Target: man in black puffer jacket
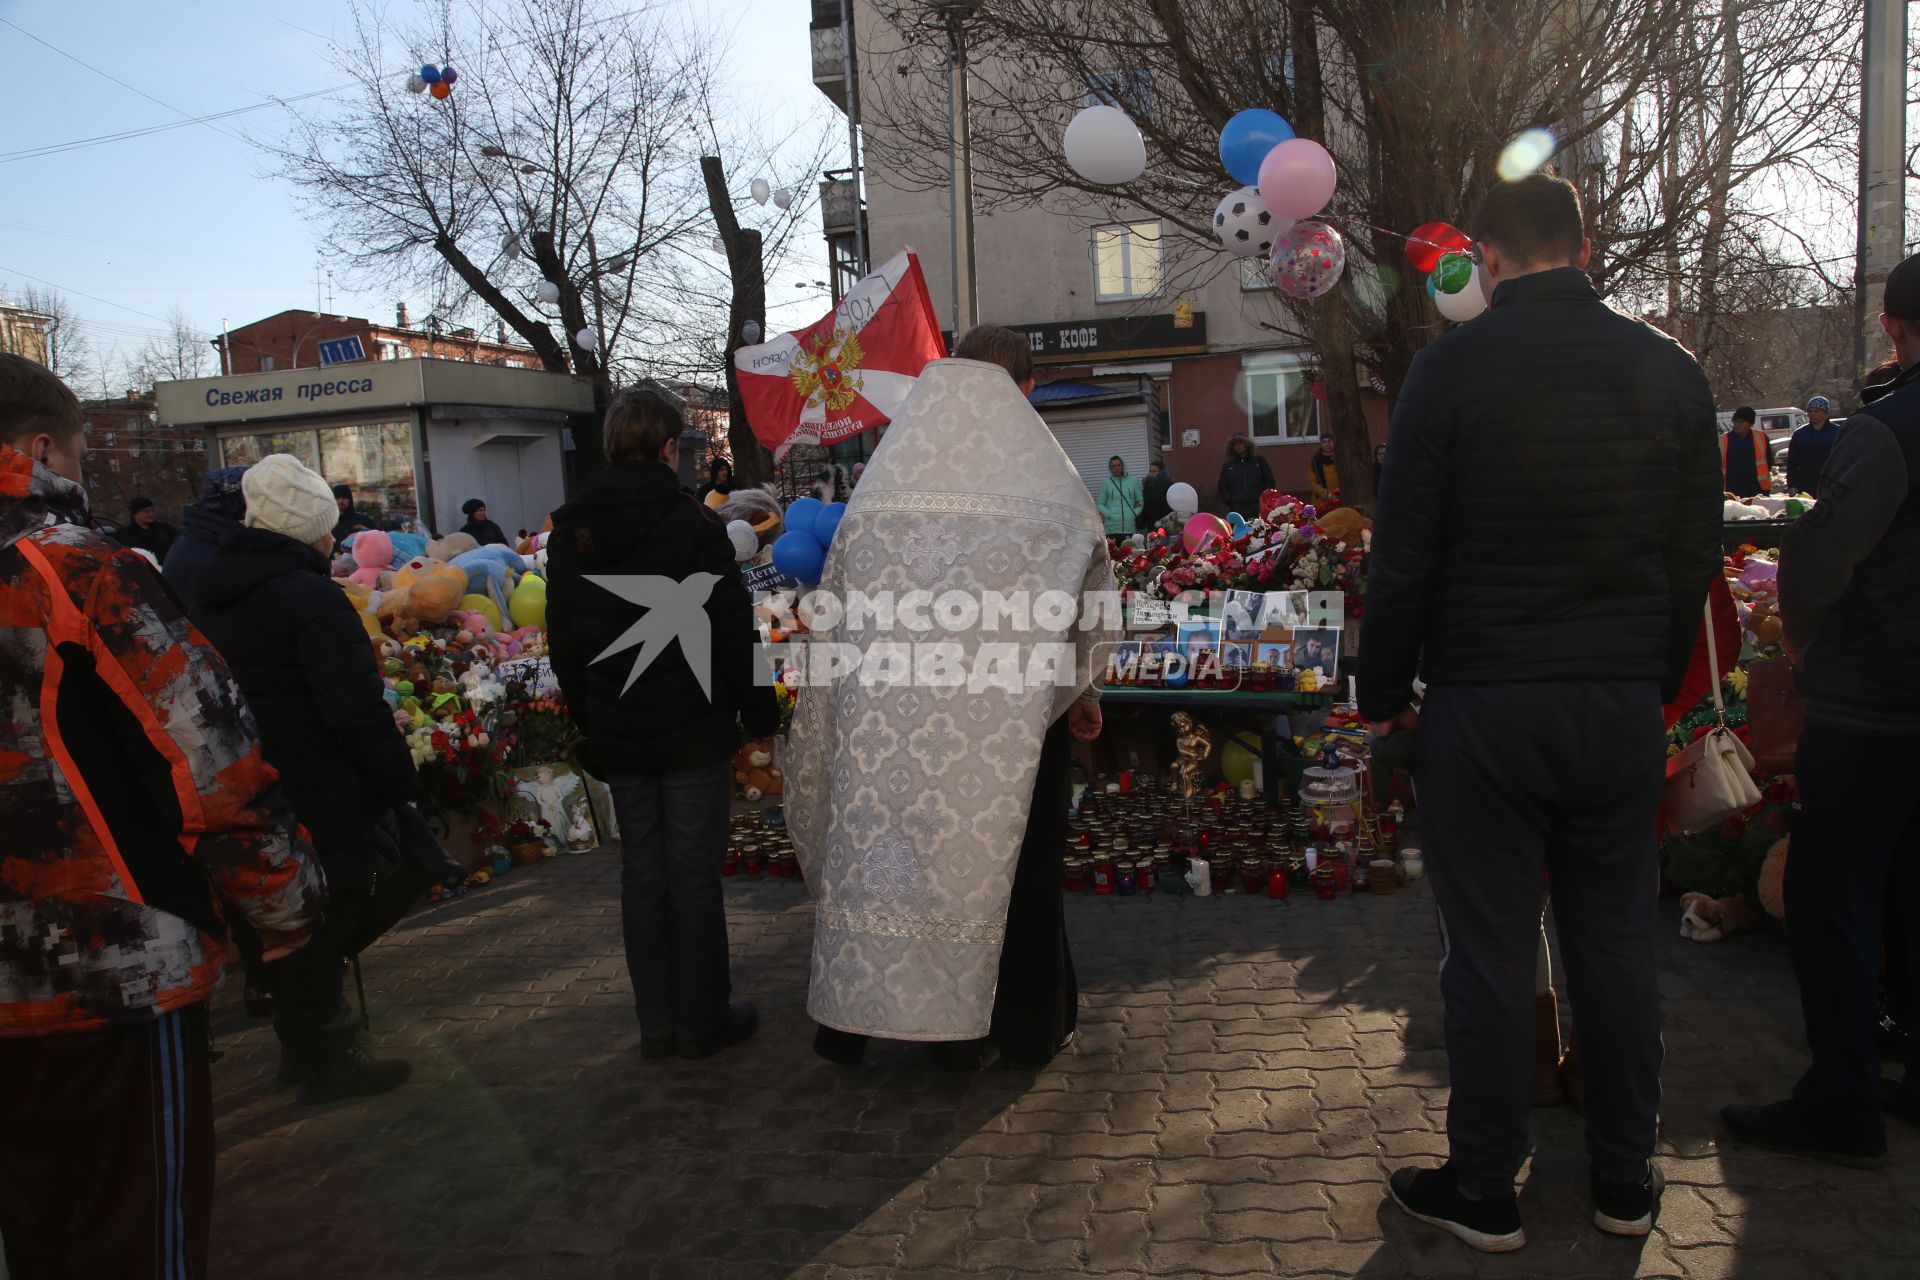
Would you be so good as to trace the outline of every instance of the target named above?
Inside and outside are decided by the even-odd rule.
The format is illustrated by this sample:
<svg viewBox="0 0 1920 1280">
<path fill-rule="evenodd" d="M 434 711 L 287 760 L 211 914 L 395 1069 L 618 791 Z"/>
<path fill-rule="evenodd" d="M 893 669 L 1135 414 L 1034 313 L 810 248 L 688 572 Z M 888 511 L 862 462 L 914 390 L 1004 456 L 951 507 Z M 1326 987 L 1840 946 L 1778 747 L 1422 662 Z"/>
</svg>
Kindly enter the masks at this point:
<svg viewBox="0 0 1920 1280">
<path fill-rule="evenodd" d="M 732 793 L 731 759 L 740 744 L 737 716 L 756 737 L 777 729 L 778 711 L 768 674 L 758 671 L 752 609 L 725 530 L 678 482 L 676 470 L 682 423 L 678 410 L 656 393 L 623 394 L 609 410 L 604 437 L 610 464 L 586 483 L 577 499 L 557 511 L 548 545 L 548 624 L 552 666 L 583 739 L 581 761 L 611 787 L 622 836 L 622 911 L 627 959 L 646 1057 L 704 1057 L 750 1036 L 758 1023 L 751 1003 L 729 1004 L 731 988 L 721 879 Z"/>
<path fill-rule="evenodd" d="M 1646 1235 L 1657 1210 L 1658 1184 L 1650 1168 L 1658 1112 L 1660 1057 L 1656 822 L 1664 781 L 1663 698 L 1677 695 L 1720 556 L 1720 481 L 1713 393 L 1699 364 L 1671 338 L 1604 305 L 1583 270 L 1589 257 L 1576 190 L 1561 179 L 1540 175 L 1497 186 L 1480 208 L 1473 235 L 1493 292 L 1491 311 L 1434 341 L 1415 357 L 1396 403 L 1380 492 L 1358 669 L 1359 708 L 1381 734 L 1418 729 L 1423 838 L 1447 945 L 1441 980 L 1452 1085 L 1447 1166 L 1395 1172 L 1390 1187 L 1401 1207 L 1487 1251 L 1524 1245 L 1512 1182 L 1527 1152 L 1537 943 L 1547 872 L 1579 1024 L 1596 1226 L 1617 1234 Z M 1423 708 L 1411 710 L 1416 670 L 1430 685 Z"/>
<path fill-rule="evenodd" d="M 1789 529 L 1782 544 L 1779 579 L 1781 614 L 1807 712 L 1796 768 L 1800 802 L 1784 879 L 1790 944 L 1801 991 L 1811 1065 L 1786 1100 L 1767 1106 L 1730 1106 L 1722 1114 L 1734 1134 L 1752 1143 L 1841 1164 L 1869 1167 L 1886 1161 L 1886 1114 L 1920 1125 L 1920 1068 L 1910 1062 L 1904 1082 L 1883 1079 L 1873 1036 L 1884 917 L 1892 915 L 1905 946 L 1888 937 L 1887 970 L 1920 969 L 1920 803 L 1912 782 L 1920 767 L 1920 597 L 1913 588 L 1920 566 L 1920 256 L 1899 263 L 1886 282 L 1881 323 L 1894 342 L 1901 371 L 1839 430 L 1820 477 L 1820 502 Z"/>
<path fill-rule="evenodd" d="M 213 558 L 225 538 L 240 527 L 245 513 L 245 499 L 241 489 L 241 479 L 247 469 L 243 465 L 212 470 L 203 478 L 200 501 L 185 508 L 179 535 L 170 548 L 162 565 L 162 576 L 183 600 L 192 600 L 192 578 L 204 564 Z"/>
<path fill-rule="evenodd" d="M 326 870 L 332 902 L 309 947 L 266 967 L 275 1002 L 275 1028 L 283 1047 L 281 1084 L 301 1084 L 301 1101 L 318 1102 L 394 1089 L 410 1076 L 407 1062 L 369 1060 L 343 992 L 342 965 L 396 923 L 432 879 L 403 855 L 394 812 L 412 803 L 416 779 L 411 754 L 388 706 L 368 638 L 344 592 L 330 580 L 327 555 L 338 510 L 324 480 L 288 454 L 266 456 L 243 476 L 247 524 L 228 535 L 219 552 L 194 576 L 192 617 L 230 666 L 257 723 L 266 759 L 280 772 L 283 789 Z"/>
</svg>

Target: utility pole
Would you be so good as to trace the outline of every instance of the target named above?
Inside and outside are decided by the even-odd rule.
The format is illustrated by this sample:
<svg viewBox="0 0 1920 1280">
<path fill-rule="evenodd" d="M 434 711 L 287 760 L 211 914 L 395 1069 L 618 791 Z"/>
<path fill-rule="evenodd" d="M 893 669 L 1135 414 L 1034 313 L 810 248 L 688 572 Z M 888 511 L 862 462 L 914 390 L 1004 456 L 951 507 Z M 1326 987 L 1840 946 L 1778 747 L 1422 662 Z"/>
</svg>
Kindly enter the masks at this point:
<svg viewBox="0 0 1920 1280">
<path fill-rule="evenodd" d="M 1904 254 L 1905 93 L 1907 0 L 1865 0 L 1860 191 L 1855 300 L 1855 361 L 1857 385 L 1888 347 L 1879 325 L 1887 277 Z"/>
<path fill-rule="evenodd" d="M 734 362 L 735 352 L 746 343 L 745 331 L 750 323 L 756 332 L 755 342 L 765 341 L 766 309 L 762 232 L 739 227 L 721 159 L 705 155 L 700 162 L 712 212 L 726 252 L 731 282 L 731 297 L 724 361 L 729 404 L 729 435 L 735 486 L 759 485 L 773 479 L 772 456 L 751 432 Z"/>
<path fill-rule="evenodd" d="M 949 123 L 951 269 L 953 273 L 953 333 L 956 340 L 978 322 L 978 311 L 971 162 L 969 80 L 966 23 L 981 7 L 982 0 L 930 0 L 946 28 Z"/>
</svg>

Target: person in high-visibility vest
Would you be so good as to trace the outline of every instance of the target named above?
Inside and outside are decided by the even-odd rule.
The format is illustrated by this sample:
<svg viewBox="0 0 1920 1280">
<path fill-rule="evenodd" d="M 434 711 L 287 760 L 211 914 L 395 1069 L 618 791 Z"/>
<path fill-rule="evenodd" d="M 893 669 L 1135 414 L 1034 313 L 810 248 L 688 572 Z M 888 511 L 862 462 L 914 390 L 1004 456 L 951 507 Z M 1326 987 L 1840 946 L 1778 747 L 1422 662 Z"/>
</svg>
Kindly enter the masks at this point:
<svg viewBox="0 0 1920 1280">
<path fill-rule="evenodd" d="M 1721 437 L 1720 444 L 1725 492 L 1744 499 L 1770 491 L 1770 472 L 1773 461 L 1773 449 L 1765 433 L 1755 431 L 1756 413 L 1752 407 L 1740 406 L 1732 415 L 1732 431 Z"/>
</svg>

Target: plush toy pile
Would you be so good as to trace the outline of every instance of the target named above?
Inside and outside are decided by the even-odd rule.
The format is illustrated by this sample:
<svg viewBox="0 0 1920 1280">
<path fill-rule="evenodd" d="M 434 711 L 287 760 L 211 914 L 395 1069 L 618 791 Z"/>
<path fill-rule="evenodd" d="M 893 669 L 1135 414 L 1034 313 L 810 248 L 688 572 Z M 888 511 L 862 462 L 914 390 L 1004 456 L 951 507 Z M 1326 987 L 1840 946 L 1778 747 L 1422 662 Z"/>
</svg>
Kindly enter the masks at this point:
<svg viewBox="0 0 1920 1280">
<path fill-rule="evenodd" d="M 409 744 L 420 779 L 420 805 L 429 816 L 475 815 L 503 799 L 512 787 L 511 769 L 565 758 L 573 748 L 573 728 L 543 658 L 546 652 L 545 532 L 526 537 L 517 547 L 479 546 L 465 533 L 433 541 L 417 535 L 364 531 L 348 539 L 334 565 L 334 576 L 357 610 L 387 684 L 386 698 Z"/>
<path fill-rule="evenodd" d="M 1345 591 L 1348 615 L 1356 619 L 1362 615 L 1372 523 L 1355 510 L 1337 507 L 1322 511 L 1272 488 L 1262 495 L 1260 515 L 1250 521 L 1234 513 L 1225 518 L 1195 514 L 1179 532 L 1161 529 L 1108 542 L 1120 588 L 1162 599 L 1173 599 L 1187 591 Z"/>
</svg>

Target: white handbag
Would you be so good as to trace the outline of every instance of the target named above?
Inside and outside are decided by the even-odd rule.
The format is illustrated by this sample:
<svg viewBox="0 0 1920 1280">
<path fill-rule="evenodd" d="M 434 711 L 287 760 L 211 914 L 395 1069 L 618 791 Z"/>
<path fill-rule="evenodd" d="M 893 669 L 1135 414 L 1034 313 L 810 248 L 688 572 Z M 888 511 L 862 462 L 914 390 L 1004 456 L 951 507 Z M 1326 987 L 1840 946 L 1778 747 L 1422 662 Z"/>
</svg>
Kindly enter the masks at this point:
<svg viewBox="0 0 1920 1280">
<path fill-rule="evenodd" d="M 1754 760 L 1747 747 L 1727 726 L 1710 602 L 1706 614 L 1706 637 L 1717 725 L 1668 761 L 1664 805 L 1665 826 L 1669 834 L 1686 834 L 1710 828 L 1758 804 L 1763 795 L 1751 777 Z"/>
</svg>

